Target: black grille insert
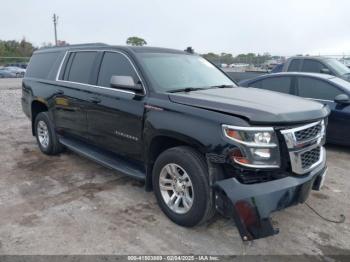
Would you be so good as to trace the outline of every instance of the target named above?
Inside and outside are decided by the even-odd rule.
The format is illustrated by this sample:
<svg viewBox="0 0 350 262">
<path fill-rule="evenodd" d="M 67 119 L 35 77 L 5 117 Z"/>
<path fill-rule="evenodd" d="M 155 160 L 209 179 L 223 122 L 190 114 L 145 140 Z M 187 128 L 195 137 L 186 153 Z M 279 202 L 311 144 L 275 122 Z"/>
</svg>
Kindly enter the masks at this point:
<svg viewBox="0 0 350 262">
<path fill-rule="evenodd" d="M 301 155 L 301 163 L 302 167 L 304 170 L 307 169 L 315 163 L 320 159 L 320 153 L 321 149 L 322 148 L 318 147 L 316 148 L 315 148 L 302 154 Z"/>
<path fill-rule="evenodd" d="M 321 131 L 321 124 L 317 124 L 317 125 L 311 127 L 295 132 L 295 136 L 297 141 L 303 141 L 311 139 L 317 136 Z"/>
</svg>

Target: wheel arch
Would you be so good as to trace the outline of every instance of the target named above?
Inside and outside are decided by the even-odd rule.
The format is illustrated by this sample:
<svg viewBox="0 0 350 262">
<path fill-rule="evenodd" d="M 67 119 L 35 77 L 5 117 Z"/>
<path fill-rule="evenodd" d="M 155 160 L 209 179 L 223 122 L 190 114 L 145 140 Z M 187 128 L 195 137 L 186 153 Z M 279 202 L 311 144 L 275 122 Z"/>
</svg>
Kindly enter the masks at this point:
<svg viewBox="0 0 350 262">
<path fill-rule="evenodd" d="M 151 138 L 146 149 L 148 150 L 145 152 L 146 158 L 146 190 L 149 191 L 153 190 L 152 185 L 152 173 L 154 164 L 159 155 L 168 149 L 179 146 L 188 146 L 193 148 L 203 154 L 205 154 L 205 148 L 203 144 L 196 140 L 190 137 L 184 135 L 172 133 L 165 134 L 159 134 Z"/>
<path fill-rule="evenodd" d="M 48 107 L 46 102 L 39 100 L 33 100 L 31 104 L 31 115 L 32 131 L 32 135 L 35 136 L 35 130 L 34 125 L 36 116 L 40 113 L 42 112 L 46 112 L 48 111 Z"/>
</svg>

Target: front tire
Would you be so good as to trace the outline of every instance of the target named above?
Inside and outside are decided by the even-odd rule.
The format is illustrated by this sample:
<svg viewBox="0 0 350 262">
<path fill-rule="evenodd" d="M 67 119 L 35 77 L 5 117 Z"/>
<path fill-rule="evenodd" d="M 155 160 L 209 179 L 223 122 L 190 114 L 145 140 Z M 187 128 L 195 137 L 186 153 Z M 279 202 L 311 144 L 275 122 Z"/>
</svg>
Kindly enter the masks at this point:
<svg viewBox="0 0 350 262">
<path fill-rule="evenodd" d="M 158 203 L 162 210 L 172 221 L 181 226 L 190 227 L 200 224 L 208 220 L 215 212 L 209 180 L 208 169 L 205 160 L 202 155 L 192 148 L 186 146 L 182 146 L 169 149 L 162 153 L 156 160 L 153 170 L 153 186 Z"/>
<path fill-rule="evenodd" d="M 41 112 L 36 116 L 34 125 L 37 142 L 40 149 L 44 154 L 51 155 L 56 155 L 63 151 L 63 147 L 59 142 L 57 135 L 54 129 L 54 127 L 51 121 L 47 112 Z"/>
</svg>

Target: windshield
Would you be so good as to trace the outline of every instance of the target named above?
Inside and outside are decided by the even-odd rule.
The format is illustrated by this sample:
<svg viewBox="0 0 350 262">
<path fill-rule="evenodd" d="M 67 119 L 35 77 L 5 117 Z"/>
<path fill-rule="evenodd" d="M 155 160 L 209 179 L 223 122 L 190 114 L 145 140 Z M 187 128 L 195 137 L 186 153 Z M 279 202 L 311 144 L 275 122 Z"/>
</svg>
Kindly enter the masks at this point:
<svg viewBox="0 0 350 262">
<path fill-rule="evenodd" d="M 337 74 L 341 75 L 350 74 L 350 69 L 344 65 L 344 64 L 339 61 L 335 59 L 327 59 L 326 62 L 329 65 L 337 72 Z"/>
<path fill-rule="evenodd" d="M 232 80 L 210 63 L 202 57 L 194 55 L 165 53 L 141 53 L 141 59 L 144 68 L 154 85 L 157 91 L 173 91 L 179 89 L 179 90 L 187 88 L 207 88 L 215 86 L 236 86 Z"/>
</svg>

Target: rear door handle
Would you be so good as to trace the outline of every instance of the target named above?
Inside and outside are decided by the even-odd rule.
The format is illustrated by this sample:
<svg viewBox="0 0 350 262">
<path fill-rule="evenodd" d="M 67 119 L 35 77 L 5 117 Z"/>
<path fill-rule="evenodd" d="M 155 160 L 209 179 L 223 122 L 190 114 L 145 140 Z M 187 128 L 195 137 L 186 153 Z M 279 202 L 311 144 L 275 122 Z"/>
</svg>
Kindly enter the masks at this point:
<svg viewBox="0 0 350 262">
<path fill-rule="evenodd" d="M 92 97 L 88 100 L 91 102 L 97 104 L 101 102 L 101 100 L 100 99 L 95 97 Z"/>
</svg>

